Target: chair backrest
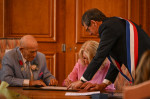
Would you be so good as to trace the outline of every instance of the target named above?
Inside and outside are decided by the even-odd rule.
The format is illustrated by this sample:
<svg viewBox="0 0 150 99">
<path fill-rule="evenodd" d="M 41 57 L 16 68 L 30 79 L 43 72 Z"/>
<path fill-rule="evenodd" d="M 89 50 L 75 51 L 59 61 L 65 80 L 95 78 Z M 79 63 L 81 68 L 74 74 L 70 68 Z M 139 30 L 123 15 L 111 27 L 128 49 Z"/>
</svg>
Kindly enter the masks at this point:
<svg viewBox="0 0 150 99">
<path fill-rule="evenodd" d="M 146 81 L 140 84 L 132 86 L 128 86 L 123 88 L 123 99 L 149 99 L 150 97 L 150 80 L 148 81 Z"/>
<path fill-rule="evenodd" d="M 7 50 L 12 49 L 18 46 L 19 46 L 20 42 L 20 39 L 18 38 L 0 38 L 0 70 L 2 66 L 1 64 L 2 60 L 2 59 L 5 53 L 5 51 L 9 51 Z"/>
<path fill-rule="evenodd" d="M 119 73 L 114 83 L 116 90 L 123 90 L 123 87 L 126 86 L 130 86 L 132 84 L 128 83 L 130 82 L 126 80 L 121 74 L 122 73 Z M 131 79 L 132 79 L 129 72 L 125 66 L 123 64 L 121 68 L 121 69 L 123 73 L 129 77 Z"/>
</svg>

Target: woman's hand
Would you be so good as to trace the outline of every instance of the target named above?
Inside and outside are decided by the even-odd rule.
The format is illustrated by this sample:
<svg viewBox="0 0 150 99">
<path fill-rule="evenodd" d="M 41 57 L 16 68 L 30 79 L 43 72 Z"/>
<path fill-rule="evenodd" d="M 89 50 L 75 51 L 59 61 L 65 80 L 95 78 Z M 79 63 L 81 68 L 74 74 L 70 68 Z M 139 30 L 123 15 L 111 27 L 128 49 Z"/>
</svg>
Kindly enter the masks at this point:
<svg viewBox="0 0 150 99">
<path fill-rule="evenodd" d="M 68 86 L 67 87 L 73 82 L 67 77 L 64 81 L 64 86 Z"/>
</svg>

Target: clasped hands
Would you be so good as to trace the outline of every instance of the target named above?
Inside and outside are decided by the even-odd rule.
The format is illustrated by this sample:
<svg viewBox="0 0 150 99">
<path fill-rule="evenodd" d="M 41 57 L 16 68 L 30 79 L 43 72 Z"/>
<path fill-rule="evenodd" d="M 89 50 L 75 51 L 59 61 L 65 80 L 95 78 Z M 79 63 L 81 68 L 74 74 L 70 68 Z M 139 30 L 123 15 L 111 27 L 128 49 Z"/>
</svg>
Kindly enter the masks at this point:
<svg viewBox="0 0 150 99">
<path fill-rule="evenodd" d="M 89 83 L 91 82 L 86 82 L 84 83 L 79 80 L 78 81 L 71 83 L 69 83 L 71 84 L 67 86 L 67 89 L 71 88 L 77 90 L 81 90 L 81 89 L 89 91 L 101 91 L 107 87 L 108 86 L 104 83 L 98 84 L 94 83 L 96 84 Z"/>
<path fill-rule="evenodd" d="M 31 81 L 29 82 L 29 86 L 41 86 L 45 87 L 47 85 L 42 81 L 44 80 L 39 79 L 41 80 L 37 80 Z M 49 85 L 50 86 L 54 86 L 58 85 L 58 81 L 55 79 L 51 79 Z"/>
</svg>

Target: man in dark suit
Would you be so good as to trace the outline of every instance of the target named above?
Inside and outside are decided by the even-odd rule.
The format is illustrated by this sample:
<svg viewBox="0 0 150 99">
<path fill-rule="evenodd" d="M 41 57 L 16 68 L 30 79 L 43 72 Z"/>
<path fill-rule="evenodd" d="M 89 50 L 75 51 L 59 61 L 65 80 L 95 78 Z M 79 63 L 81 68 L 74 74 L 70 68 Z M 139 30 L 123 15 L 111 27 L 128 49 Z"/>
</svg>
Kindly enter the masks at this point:
<svg viewBox="0 0 150 99">
<path fill-rule="evenodd" d="M 119 72 L 131 83 L 135 82 L 134 81 L 135 70 L 138 63 L 142 55 L 146 50 L 150 49 L 150 39 L 146 33 L 138 26 L 134 23 L 128 20 L 123 19 L 118 17 L 111 17 L 109 18 L 105 16 L 102 12 L 95 8 L 87 11 L 86 11 L 82 17 L 82 24 L 86 30 L 88 32 L 92 35 L 99 35 L 100 37 L 100 43 L 95 56 L 84 73 L 80 80 L 76 82 L 71 84 L 68 88 L 72 87 L 74 89 L 78 88 L 82 88 L 90 90 L 101 90 L 105 88 L 110 84 L 114 82 Z M 111 65 L 107 74 L 102 84 L 90 84 L 85 81 L 87 81 L 91 80 L 94 75 L 97 71 L 103 62 L 106 57 L 108 57 L 111 63 Z M 132 79 L 130 79 L 122 72 L 121 67 L 124 64 L 132 77 Z"/>
<path fill-rule="evenodd" d="M 6 53 L 3 58 L 2 63 L 2 73 L 3 71 L 2 81 L 6 81 L 10 86 L 34 86 L 38 85 L 40 86 L 53 85 L 57 85 L 58 83 L 58 82 L 55 78 L 50 72 L 47 68 L 46 60 L 45 55 L 39 52 L 38 51 L 38 44 L 36 40 L 33 36 L 29 35 L 25 35 L 27 36 L 23 36 L 20 41 L 20 47 L 17 47 L 7 52 Z"/>
</svg>

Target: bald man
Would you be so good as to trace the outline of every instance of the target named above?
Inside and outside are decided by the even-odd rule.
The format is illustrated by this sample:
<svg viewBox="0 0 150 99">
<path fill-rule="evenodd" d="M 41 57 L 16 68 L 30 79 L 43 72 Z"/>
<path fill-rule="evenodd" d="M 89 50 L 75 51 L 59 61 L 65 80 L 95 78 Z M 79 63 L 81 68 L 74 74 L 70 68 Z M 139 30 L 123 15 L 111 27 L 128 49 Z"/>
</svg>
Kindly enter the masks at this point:
<svg viewBox="0 0 150 99">
<path fill-rule="evenodd" d="M 25 35 L 27 36 L 23 36 L 20 41 L 20 46 L 13 49 L 7 52 L 3 58 L 2 63 L 2 73 L 3 71 L 2 81 L 6 81 L 11 86 L 40 86 L 57 85 L 58 83 L 58 82 L 55 78 L 50 72 L 47 68 L 46 60 L 45 55 L 39 52 L 38 51 L 38 44 L 36 40 L 33 36 L 29 35 Z"/>
</svg>

